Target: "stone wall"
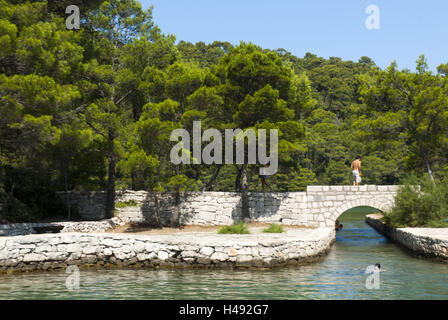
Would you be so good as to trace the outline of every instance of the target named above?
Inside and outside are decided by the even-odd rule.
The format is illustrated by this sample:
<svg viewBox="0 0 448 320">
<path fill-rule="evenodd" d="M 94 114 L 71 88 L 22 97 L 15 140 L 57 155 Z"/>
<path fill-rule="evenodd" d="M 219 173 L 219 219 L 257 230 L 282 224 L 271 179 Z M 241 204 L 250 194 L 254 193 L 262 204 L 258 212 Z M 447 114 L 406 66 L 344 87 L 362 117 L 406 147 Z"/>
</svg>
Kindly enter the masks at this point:
<svg viewBox="0 0 448 320">
<path fill-rule="evenodd" d="M 321 257 L 329 250 L 335 238 L 334 228 L 321 228 L 317 229 L 301 229 L 289 230 L 285 233 L 277 234 L 219 235 L 215 233 L 209 234 L 135 235 L 107 233 L 97 234 L 71 233 L 33 235 L 0 238 L 0 272 L 44 270 L 64 268 L 69 265 L 88 266 L 129 266 L 197 268 L 204 268 L 227 267 L 231 268 L 248 267 L 270 267 L 302 263 L 312 261 Z"/>
<path fill-rule="evenodd" d="M 117 226 L 124 224 L 118 217 L 113 217 L 115 218 L 98 221 L 67 222 L 38 223 L 27 223 L 5 224 L 0 224 L 0 236 L 15 236 L 32 234 L 36 233 L 34 229 L 36 227 L 40 227 L 61 226 L 63 227 L 60 232 L 64 233 L 69 232 L 96 233 L 100 232 L 104 232 Z"/>
<path fill-rule="evenodd" d="M 366 215 L 366 223 L 379 232 L 407 249 L 417 256 L 427 257 L 442 262 L 448 263 L 448 228 L 396 228 L 386 225 L 381 219 L 383 215 L 376 214 Z"/>
<path fill-rule="evenodd" d="M 188 192 L 180 194 L 179 217 L 180 224 L 193 225 L 224 225 L 231 224 L 236 220 L 240 219 L 241 213 L 241 203 L 239 193 L 221 192 Z M 143 191 L 125 191 L 117 193 L 116 204 L 132 201 L 136 201 L 137 205 L 123 208 L 116 208 L 119 217 L 126 222 L 156 222 L 155 211 L 156 203 L 153 194 Z M 171 193 L 166 193 L 157 195 L 159 206 L 159 213 L 162 221 L 165 225 L 169 224 L 175 207 L 175 196 Z"/>
<path fill-rule="evenodd" d="M 77 211 L 80 216 L 82 220 L 93 221 L 101 220 L 105 218 L 106 202 L 106 192 L 102 191 L 85 191 L 81 192 L 58 192 L 58 194 L 65 202 L 67 199 L 67 193 L 68 195 L 68 199 L 73 209 Z"/>
<path fill-rule="evenodd" d="M 299 225 L 316 227 L 333 226 L 335 221 L 344 211 L 357 206 L 369 206 L 384 211 L 390 209 L 393 205 L 395 196 L 399 186 L 384 186 L 366 185 L 364 186 L 309 186 L 306 192 L 264 193 L 249 193 L 249 209 L 252 220 L 266 222 L 275 222 L 290 225 Z M 188 192 L 180 194 L 179 216 L 181 224 L 208 225 L 226 225 L 241 220 L 241 194 L 230 192 Z M 117 215 L 125 222 L 155 222 L 155 200 L 153 194 L 143 191 L 117 191 L 116 204 L 122 203 L 136 202 L 136 206 L 117 207 Z M 82 217 L 87 220 L 94 220 L 104 217 L 105 192 L 94 192 L 77 194 L 73 193 L 70 197 L 73 204 L 78 204 L 79 210 Z M 174 194 L 158 194 L 160 214 L 163 223 L 167 224 L 171 219 L 175 207 Z"/>
</svg>

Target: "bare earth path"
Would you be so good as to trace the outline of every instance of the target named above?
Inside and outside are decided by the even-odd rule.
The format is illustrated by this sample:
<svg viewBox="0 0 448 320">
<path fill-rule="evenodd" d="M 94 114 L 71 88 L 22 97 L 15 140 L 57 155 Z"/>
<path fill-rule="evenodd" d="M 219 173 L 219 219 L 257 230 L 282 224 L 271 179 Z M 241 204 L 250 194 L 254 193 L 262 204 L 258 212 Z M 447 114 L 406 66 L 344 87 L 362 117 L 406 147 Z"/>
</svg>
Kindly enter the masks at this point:
<svg viewBox="0 0 448 320">
<path fill-rule="evenodd" d="M 151 227 L 147 225 L 137 224 L 129 224 L 121 226 L 115 228 L 107 231 L 109 233 L 130 233 L 142 235 L 164 235 L 192 233 L 199 233 L 216 234 L 221 227 L 222 226 L 211 226 L 189 225 L 185 226 L 181 228 L 173 228 L 165 227 L 161 229 Z M 264 232 L 262 230 L 270 226 L 271 225 L 266 223 L 252 222 L 254 223 L 248 223 L 247 226 L 251 234 L 259 234 Z M 295 226 L 282 226 L 286 233 L 289 231 L 310 230 L 316 229 L 311 227 Z"/>
</svg>

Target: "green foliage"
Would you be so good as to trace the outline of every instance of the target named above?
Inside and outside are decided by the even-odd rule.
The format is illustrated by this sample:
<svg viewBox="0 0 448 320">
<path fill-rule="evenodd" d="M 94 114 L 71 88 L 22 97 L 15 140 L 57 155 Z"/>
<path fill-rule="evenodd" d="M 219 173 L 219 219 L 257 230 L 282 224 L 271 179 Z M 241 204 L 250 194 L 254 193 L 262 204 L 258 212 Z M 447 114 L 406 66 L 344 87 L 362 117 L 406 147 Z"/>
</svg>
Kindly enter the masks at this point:
<svg viewBox="0 0 448 320">
<path fill-rule="evenodd" d="M 364 157 L 362 162 L 364 167 L 363 172 L 363 179 L 365 184 L 395 185 L 398 184 L 400 177 L 400 165 L 397 165 L 397 163 L 389 160 L 378 152 L 369 156 Z"/>
<path fill-rule="evenodd" d="M 282 226 L 277 224 L 272 224 L 267 228 L 263 229 L 263 232 L 266 233 L 281 233 L 285 232 Z"/>
<path fill-rule="evenodd" d="M 136 188 L 145 190 L 146 189 L 151 189 L 152 187 L 153 181 L 148 181 L 148 179 L 156 174 L 156 170 L 160 163 L 157 158 L 154 158 L 153 156 L 146 154 L 144 150 L 139 148 L 133 145 L 126 155 L 124 159 L 119 162 L 118 165 L 119 170 L 126 175 L 135 175 L 133 182 Z"/>
<path fill-rule="evenodd" d="M 274 190 L 285 191 L 306 191 L 307 186 L 316 184 L 317 180 L 315 174 L 310 169 L 306 168 L 281 168 L 279 172 L 274 176 L 272 183 L 268 178 L 268 183 L 272 186 Z"/>
<path fill-rule="evenodd" d="M 363 182 L 370 184 L 398 184 L 408 171 L 420 176 L 426 171 L 434 176 L 448 169 L 448 68 L 446 64 L 438 66 L 438 74 L 430 73 L 423 55 L 418 60 L 415 72 L 398 70 L 395 64 L 381 71 L 368 56 L 355 62 L 333 57 L 326 59 L 308 53 L 301 59 L 283 49 L 268 50 L 248 42 L 234 46 L 227 42 L 202 43 L 176 42 L 175 35 L 164 35 L 152 20 L 152 7 L 145 11 L 137 0 L 88 0 L 34 1 L 0 0 L 0 192 L 3 212 L 15 221 L 22 215 L 24 221 L 65 214 L 54 195 L 57 190 L 105 190 L 112 196 L 116 188 L 155 191 L 254 191 L 260 189 L 259 164 L 229 165 L 172 165 L 169 151 L 177 143 L 169 140 L 173 129 L 184 128 L 191 134 L 193 121 L 202 120 L 202 131 L 213 128 L 223 133 L 225 129 L 277 129 L 279 133 L 278 151 L 279 167 L 277 174 L 267 179 L 273 191 L 302 191 L 310 184 L 350 184 L 350 163 L 357 154 L 363 159 Z M 65 28 L 65 9 L 70 3 L 82 7 L 81 30 L 73 31 Z M 108 197 L 108 213 L 113 214 L 113 197 Z"/>
<path fill-rule="evenodd" d="M 225 226 L 221 227 L 218 231 L 218 234 L 248 234 L 250 233 L 247 227 L 244 223 L 245 222 L 240 222 L 229 226 Z"/>
<path fill-rule="evenodd" d="M 231 44 L 227 42 L 216 41 L 208 45 L 203 42 L 199 42 L 195 44 L 189 43 L 191 42 L 180 41 L 177 46 L 177 47 L 180 52 L 183 60 L 192 61 L 199 63 L 201 67 L 209 67 L 218 64 L 220 59 L 234 47 Z"/>
<path fill-rule="evenodd" d="M 398 70 L 394 62 L 384 71 L 377 71 L 359 78 L 364 82 L 360 88 L 361 99 L 365 106 L 360 113 L 360 117 L 354 122 L 354 128 L 358 130 L 358 136 L 377 150 L 384 149 L 385 145 L 390 148 L 405 149 L 407 156 L 404 161 L 409 169 L 418 170 L 420 174 L 425 171 L 433 178 L 433 170 L 439 170 L 446 161 L 446 157 L 440 157 L 441 148 L 446 150 L 448 141 L 448 80 L 440 75 L 433 75 L 428 69 L 425 57 L 421 55 L 417 61 L 416 73 Z"/>
<path fill-rule="evenodd" d="M 237 123 L 242 127 L 250 127 L 257 123 L 262 123 L 266 118 L 273 122 L 285 121 L 293 118 L 294 114 L 294 111 L 287 108 L 287 103 L 279 98 L 279 92 L 275 90 L 269 85 L 255 92 L 253 98 L 249 93 L 241 103 L 238 108 L 238 112 L 234 116 Z"/>
<path fill-rule="evenodd" d="M 448 175 L 445 174 L 434 182 L 428 177 L 423 179 L 419 179 L 414 176 L 406 179 L 405 184 L 399 191 L 395 200 L 395 206 L 391 211 L 384 214 L 384 218 L 387 223 L 396 227 L 448 227 L 448 222 L 446 221 L 448 217 Z M 421 186 L 421 189 L 417 187 L 414 186 Z"/>
<path fill-rule="evenodd" d="M 138 202 L 135 200 L 131 200 L 133 199 L 126 201 L 122 202 L 118 202 L 116 205 L 117 208 L 120 208 L 133 207 L 138 205 Z"/>
</svg>

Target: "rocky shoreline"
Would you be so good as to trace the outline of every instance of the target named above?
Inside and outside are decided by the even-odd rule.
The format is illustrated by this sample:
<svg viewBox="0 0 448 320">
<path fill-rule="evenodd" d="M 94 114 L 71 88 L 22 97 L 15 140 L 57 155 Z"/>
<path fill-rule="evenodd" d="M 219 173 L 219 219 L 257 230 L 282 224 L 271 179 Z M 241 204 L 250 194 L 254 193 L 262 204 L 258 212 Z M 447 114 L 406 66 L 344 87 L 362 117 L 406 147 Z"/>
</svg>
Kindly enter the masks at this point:
<svg viewBox="0 0 448 320">
<path fill-rule="evenodd" d="M 381 219 L 383 215 L 377 214 L 366 215 L 366 223 L 368 224 L 377 231 L 403 247 L 413 255 L 419 257 L 428 258 L 439 262 L 448 263 L 448 228 L 395 228 L 385 224 Z"/>
<path fill-rule="evenodd" d="M 0 273 L 61 269 L 73 264 L 81 268 L 94 267 L 137 267 L 160 268 L 269 268 L 306 263 L 320 259 L 329 251 L 335 239 L 335 232 L 333 228 L 287 230 L 280 234 L 221 235 L 205 232 L 163 235 L 149 235 L 106 233 L 77 233 L 37 234 L 9 237 L 0 237 Z"/>
</svg>

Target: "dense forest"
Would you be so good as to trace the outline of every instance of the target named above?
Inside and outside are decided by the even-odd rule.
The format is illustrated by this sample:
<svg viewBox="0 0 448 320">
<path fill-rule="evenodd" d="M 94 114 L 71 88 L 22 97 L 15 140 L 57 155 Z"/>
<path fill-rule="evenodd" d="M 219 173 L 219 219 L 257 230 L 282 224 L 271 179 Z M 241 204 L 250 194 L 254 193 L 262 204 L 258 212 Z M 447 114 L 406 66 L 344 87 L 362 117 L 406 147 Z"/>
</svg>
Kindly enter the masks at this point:
<svg viewBox="0 0 448 320">
<path fill-rule="evenodd" d="M 268 50 L 251 43 L 241 43 L 235 46 L 227 42 L 216 41 L 210 44 L 177 41 L 174 35 L 164 34 L 153 21 L 152 9 L 144 10 L 137 0 L 47 0 L 0 0 L 0 221 L 28 221 L 66 215 L 66 209 L 54 192 L 68 190 L 106 190 L 108 194 L 108 215 L 114 215 L 114 191 L 123 189 L 144 190 L 155 192 L 211 190 L 216 191 L 261 191 L 257 164 L 221 165 L 212 164 L 174 165 L 170 160 L 170 149 L 177 143 L 170 140 L 170 133 L 177 128 L 192 130 L 193 121 L 202 120 L 202 129 L 215 128 L 222 132 L 227 128 L 279 129 L 279 170 L 268 181 L 274 191 L 300 191 L 313 184 L 344 185 L 351 183 L 350 164 L 356 155 L 362 156 L 364 184 L 398 184 L 410 173 L 434 178 L 448 169 L 448 64 L 439 66 L 436 73 L 430 71 L 424 56 L 418 57 L 415 70 L 399 70 L 394 62 L 382 71 L 369 57 L 362 57 L 356 62 L 333 57 L 325 59 L 309 53 L 300 59 L 284 49 Z M 67 30 L 65 8 L 73 3 L 81 9 L 81 25 L 79 30 Z"/>
</svg>

